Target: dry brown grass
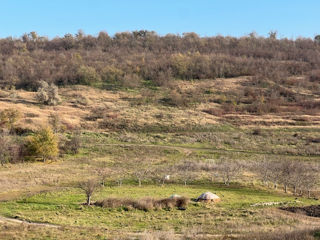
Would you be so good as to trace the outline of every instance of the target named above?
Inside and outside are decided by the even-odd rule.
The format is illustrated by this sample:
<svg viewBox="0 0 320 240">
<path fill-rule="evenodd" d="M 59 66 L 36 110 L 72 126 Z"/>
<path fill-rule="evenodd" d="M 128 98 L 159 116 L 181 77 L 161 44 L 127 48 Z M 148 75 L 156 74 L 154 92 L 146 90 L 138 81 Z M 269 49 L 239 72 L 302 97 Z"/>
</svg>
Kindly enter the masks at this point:
<svg viewBox="0 0 320 240">
<path fill-rule="evenodd" d="M 96 174 L 96 168 L 79 158 L 80 159 L 69 161 L 61 161 L 42 163 L 28 163 L 8 164 L 0 169 L 0 187 L 1 191 L 0 196 L 0 201 L 11 200 L 15 199 L 24 195 L 34 194 L 43 191 L 66 186 L 74 185 L 79 182 L 79 179 L 83 180 L 88 179 Z"/>
<path fill-rule="evenodd" d="M 151 198 L 147 197 L 138 200 L 126 199 L 113 198 L 109 198 L 99 201 L 95 202 L 94 205 L 106 208 L 117 208 L 121 207 L 129 209 L 136 209 L 145 211 L 149 211 L 155 209 L 171 209 L 175 207 L 179 209 L 186 209 L 187 206 L 189 202 L 189 199 L 185 197 L 171 198 L 160 199 L 158 200 Z"/>
<path fill-rule="evenodd" d="M 288 126 L 303 125 L 316 127 L 320 127 L 320 117 L 318 114 L 308 115 L 297 115 L 293 112 L 283 112 L 275 114 L 268 114 L 256 115 L 241 113 L 227 113 L 223 111 L 220 103 L 212 102 L 209 98 L 227 98 L 222 101 L 227 100 L 228 96 L 224 95 L 216 95 L 215 92 L 219 91 L 223 93 L 232 92 L 241 92 L 245 88 L 244 84 L 248 81 L 248 78 L 234 78 L 228 79 L 205 80 L 195 82 L 185 81 L 178 81 L 172 85 L 173 88 L 178 88 L 183 95 L 195 98 L 198 103 L 187 107 L 177 107 L 163 106 L 159 102 L 163 96 L 161 91 L 156 91 L 152 93 L 152 99 L 151 103 L 139 102 L 147 96 L 143 92 L 109 91 L 83 86 L 72 86 L 59 89 L 62 100 L 61 104 L 57 106 L 44 106 L 37 103 L 34 92 L 29 92 L 22 90 L 16 90 L 14 98 L 9 91 L 1 90 L 0 97 L 0 111 L 6 109 L 10 108 L 19 110 L 23 116 L 20 121 L 18 126 L 25 129 L 35 130 L 39 126 L 43 126 L 47 125 L 49 116 L 54 113 L 58 115 L 66 129 L 74 129 L 78 128 L 96 130 L 100 125 L 102 131 L 108 130 L 108 128 L 121 123 L 124 128 L 139 129 L 149 126 L 155 126 L 160 125 L 169 128 L 173 126 L 182 128 L 186 126 L 205 126 L 209 124 L 216 124 L 226 120 L 240 126 L 262 125 L 263 126 Z M 211 95 L 203 94 L 210 91 Z M 303 117 L 303 122 L 299 120 Z M 213 113 L 210 109 L 214 109 Z M 210 111 L 208 115 L 208 108 Z"/>
</svg>

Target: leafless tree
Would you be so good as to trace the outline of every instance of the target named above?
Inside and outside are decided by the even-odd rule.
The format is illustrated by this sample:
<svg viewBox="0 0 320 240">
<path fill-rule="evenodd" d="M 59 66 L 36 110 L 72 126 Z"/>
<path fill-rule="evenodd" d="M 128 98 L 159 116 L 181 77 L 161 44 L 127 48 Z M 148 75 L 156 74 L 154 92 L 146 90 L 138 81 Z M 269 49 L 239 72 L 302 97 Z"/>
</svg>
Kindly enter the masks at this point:
<svg viewBox="0 0 320 240">
<path fill-rule="evenodd" d="M 232 180 L 237 178 L 242 172 L 242 164 L 238 161 L 234 160 L 222 159 L 217 162 L 216 162 L 214 170 L 216 176 L 222 179 L 225 185 L 229 185 Z"/>
<path fill-rule="evenodd" d="M 279 167 L 279 171 L 280 175 L 279 179 L 281 184 L 283 184 L 284 188 L 284 192 L 287 193 L 288 189 L 288 187 L 292 182 L 292 180 L 294 177 L 297 166 L 294 161 L 288 160 L 280 160 Z"/>
<path fill-rule="evenodd" d="M 92 179 L 89 180 L 80 184 L 80 188 L 85 192 L 86 196 L 86 204 L 89 206 L 91 203 L 91 199 L 93 194 L 97 189 L 99 185 L 96 180 Z"/>
<path fill-rule="evenodd" d="M 260 160 L 256 161 L 253 165 L 253 171 L 257 173 L 258 176 L 265 185 L 268 185 L 268 181 L 272 181 L 273 173 L 274 168 L 272 164 L 273 162 L 269 160 L 267 160 L 265 156 L 264 156 L 262 160 Z"/>
<path fill-rule="evenodd" d="M 304 171 L 304 172 L 301 185 L 308 193 L 308 197 L 310 198 L 311 196 L 311 192 L 319 182 L 319 164 L 309 164 L 306 171 Z"/>
<path fill-rule="evenodd" d="M 101 182 L 101 184 L 104 188 L 107 179 L 111 174 L 111 170 L 104 164 L 103 164 L 97 168 L 96 171 L 97 174 Z"/>
<path fill-rule="evenodd" d="M 196 165 L 198 164 L 192 161 L 185 161 L 181 163 L 176 165 L 175 168 L 179 175 L 183 181 L 185 186 L 187 185 L 187 183 L 195 179 L 197 174 L 197 172 L 200 166 Z"/>
<path fill-rule="evenodd" d="M 147 166 L 147 168 L 140 168 L 135 170 L 134 173 L 133 173 L 136 178 L 137 178 L 139 186 L 140 187 L 142 186 L 142 182 L 147 176 L 150 172 L 150 170 Z"/>
</svg>

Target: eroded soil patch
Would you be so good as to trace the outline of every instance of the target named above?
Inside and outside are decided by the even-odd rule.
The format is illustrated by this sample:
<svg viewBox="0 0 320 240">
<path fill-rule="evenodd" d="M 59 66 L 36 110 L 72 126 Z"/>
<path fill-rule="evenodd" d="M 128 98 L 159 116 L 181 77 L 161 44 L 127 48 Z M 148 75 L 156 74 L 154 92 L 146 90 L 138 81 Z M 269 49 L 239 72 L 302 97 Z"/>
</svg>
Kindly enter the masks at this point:
<svg viewBox="0 0 320 240">
<path fill-rule="evenodd" d="M 312 206 L 298 207 L 284 207 L 279 209 L 284 210 L 291 212 L 305 215 L 313 217 L 319 217 L 320 219 L 320 205 L 310 205 Z"/>
</svg>

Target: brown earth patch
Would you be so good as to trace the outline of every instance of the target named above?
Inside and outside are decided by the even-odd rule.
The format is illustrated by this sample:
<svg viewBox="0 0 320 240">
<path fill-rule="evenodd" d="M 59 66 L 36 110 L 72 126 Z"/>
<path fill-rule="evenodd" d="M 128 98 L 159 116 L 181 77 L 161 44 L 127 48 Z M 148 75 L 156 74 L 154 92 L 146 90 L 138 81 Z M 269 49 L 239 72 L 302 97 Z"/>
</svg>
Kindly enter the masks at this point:
<svg viewBox="0 0 320 240">
<path fill-rule="evenodd" d="M 320 218 L 320 205 L 310 205 L 312 206 L 298 207 L 291 207 L 281 208 L 279 209 L 287 211 L 304 215 L 313 217 L 317 217 Z"/>
</svg>

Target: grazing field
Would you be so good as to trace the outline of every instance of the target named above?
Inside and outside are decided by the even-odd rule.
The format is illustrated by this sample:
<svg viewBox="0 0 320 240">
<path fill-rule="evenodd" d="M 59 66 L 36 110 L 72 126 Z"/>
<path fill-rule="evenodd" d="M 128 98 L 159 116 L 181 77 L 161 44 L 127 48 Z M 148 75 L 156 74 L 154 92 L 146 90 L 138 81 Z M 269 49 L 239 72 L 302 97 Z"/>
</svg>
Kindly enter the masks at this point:
<svg viewBox="0 0 320 240">
<path fill-rule="evenodd" d="M 237 185 L 232 185 L 228 187 L 216 184 L 196 184 L 185 186 L 169 184 L 164 186 L 147 185 L 141 187 L 126 185 L 119 187 L 105 187 L 94 195 L 95 200 L 111 197 L 129 198 L 136 199 L 144 197 L 165 198 L 174 193 L 192 198 L 196 198 L 205 191 L 212 191 L 221 197 L 221 202 L 216 204 L 196 202 L 191 202 L 185 211 L 175 209 L 167 210 L 154 210 L 146 211 L 122 208 L 103 208 L 96 206 L 87 206 L 83 205 L 85 197 L 82 191 L 77 188 L 65 188 L 39 194 L 14 201 L 0 203 L 0 212 L 2 216 L 33 222 L 49 223 L 60 227 L 89 229 L 87 234 L 95 234 L 94 239 L 99 239 L 100 234 L 109 234 L 117 232 L 124 237 L 147 231 L 173 231 L 178 235 L 186 235 L 194 230 L 198 234 L 206 236 L 223 236 L 244 234 L 250 232 L 273 231 L 282 229 L 306 227 L 311 230 L 320 224 L 320 219 L 314 219 L 306 217 L 295 217 L 283 211 L 274 209 L 275 207 L 298 206 L 316 204 L 318 201 L 302 198 L 297 198 L 278 193 Z M 268 206 L 263 206 L 268 203 L 274 205 Z"/>
<path fill-rule="evenodd" d="M 191 239 L 259 239 L 263 240 L 290 239 L 320 239 L 320 218 L 311 216 L 305 209 L 318 209 L 320 194 L 320 144 L 319 71 L 317 67 L 319 45 L 309 40 L 285 41 L 273 39 L 239 38 L 201 38 L 190 35 L 171 39 L 178 44 L 170 50 L 167 37 L 154 38 L 155 47 L 147 48 L 141 39 L 154 36 L 147 32 L 139 32 L 141 37 L 132 42 L 141 44 L 128 46 L 117 38 L 112 39 L 102 34 L 99 38 L 89 38 L 73 39 L 76 44 L 64 49 L 65 39 L 42 41 L 32 40 L 12 40 L 15 51 L 3 53 L 5 67 L 0 69 L 0 239 Z M 222 199 L 217 203 L 198 202 L 194 200 L 205 192 L 214 193 Z M 183 195 L 185 203 L 190 199 L 187 208 L 167 199 L 174 194 Z M 250 43 L 257 45 L 256 54 L 246 54 L 252 50 Z M 102 43 L 108 39 L 114 43 L 115 48 Z M 27 72 L 20 67 L 28 63 L 31 70 Z M 231 41 L 239 42 L 239 47 L 231 48 Z M 189 47 L 183 47 L 191 38 L 194 43 Z M 269 48 L 269 44 L 278 46 L 278 50 Z M 215 54 L 212 49 L 222 51 Z M 6 38 L 0 44 L 10 41 Z M 291 56 L 288 49 L 295 53 Z M 98 42 L 89 44 L 94 39 Z"/>
</svg>

